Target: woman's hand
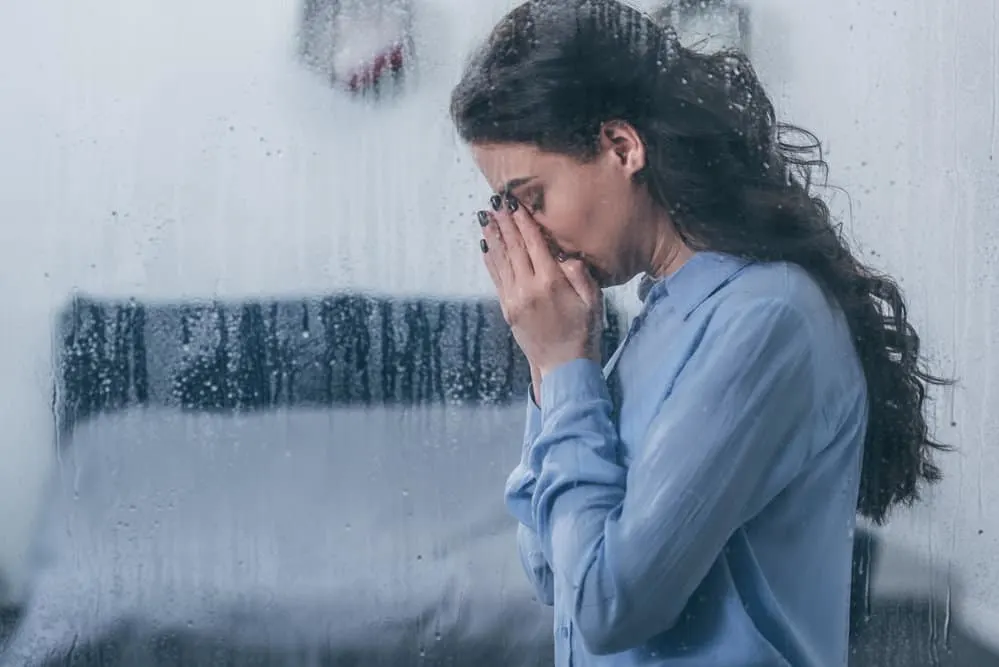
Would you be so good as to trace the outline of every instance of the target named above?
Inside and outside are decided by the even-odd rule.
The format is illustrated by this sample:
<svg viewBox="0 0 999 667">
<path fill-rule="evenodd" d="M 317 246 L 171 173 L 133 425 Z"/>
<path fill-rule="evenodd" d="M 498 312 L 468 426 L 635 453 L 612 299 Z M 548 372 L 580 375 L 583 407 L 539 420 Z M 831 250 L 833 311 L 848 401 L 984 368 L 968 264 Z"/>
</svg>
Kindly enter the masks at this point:
<svg viewBox="0 0 999 667">
<path fill-rule="evenodd" d="M 483 234 L 481 245 L 486 266 L 497 290 L 504 316 L 518 344 L 542 377 L 558 366 L 576 359 L 585 358 L 600 362 L 600 337 L 603 319 L 602 294 L 583 262 L 576 258 L 559 261 L 554 258 L 540 227 L 525 208 L 509 196 L 504 205 L 496 206 L 498 199 L 493 198 L 495 213 L 480 212 L 479 219 Z"/>
</svg>

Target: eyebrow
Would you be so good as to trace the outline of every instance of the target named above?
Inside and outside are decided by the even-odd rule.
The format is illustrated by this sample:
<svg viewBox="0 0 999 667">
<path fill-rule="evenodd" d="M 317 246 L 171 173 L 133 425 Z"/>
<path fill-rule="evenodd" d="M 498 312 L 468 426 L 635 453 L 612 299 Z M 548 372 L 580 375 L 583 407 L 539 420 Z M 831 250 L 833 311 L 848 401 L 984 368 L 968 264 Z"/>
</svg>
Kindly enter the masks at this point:
<svg viewBox="0 0 999 667">
<path fill-rule="evenodd" d="M 532 176 L 527 177 L 521 177 L 512 179 L 506 182 L 501 191 L 504 193 L 509 193 L 518 188 L 530 182 L 537 177 Z"/>
</svg>

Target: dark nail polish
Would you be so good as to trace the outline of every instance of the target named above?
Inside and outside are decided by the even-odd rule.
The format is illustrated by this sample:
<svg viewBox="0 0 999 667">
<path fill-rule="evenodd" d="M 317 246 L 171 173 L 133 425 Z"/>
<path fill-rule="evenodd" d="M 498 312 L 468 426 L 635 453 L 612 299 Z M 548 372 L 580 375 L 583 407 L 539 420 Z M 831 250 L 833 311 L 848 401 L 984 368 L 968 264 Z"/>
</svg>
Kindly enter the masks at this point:
<svg viewBox="0 0 999 667">
<path fill-rule="evenodd" d="M 490 204 L 494 211 L 499 211 L 501 207 L 502 203 L 502 199 L 498 194 L 494 194 L 490 199 Z"/>
<path fill-rule="evenodd" d="M 510 213 L 516 212 L 519 206 L 519 203 L 516 198 L 511 195 L 507 195 L 506 202 L 507 200 L 507 206 Z"/>
<path fill-rule="evenodd" d="M 482 253 L 486 253 L 488 250 L 488 245 L 485 239 L 480 239 L 480 243 L 479 243 Z"/>
<path fill-rule="evenodd" d="M 486 211 L 478 211 L 477 214 L 478 221 L 481 227 L 485 227 L 489 224 L 490 220 L 488 215 Z"/>
</svg>

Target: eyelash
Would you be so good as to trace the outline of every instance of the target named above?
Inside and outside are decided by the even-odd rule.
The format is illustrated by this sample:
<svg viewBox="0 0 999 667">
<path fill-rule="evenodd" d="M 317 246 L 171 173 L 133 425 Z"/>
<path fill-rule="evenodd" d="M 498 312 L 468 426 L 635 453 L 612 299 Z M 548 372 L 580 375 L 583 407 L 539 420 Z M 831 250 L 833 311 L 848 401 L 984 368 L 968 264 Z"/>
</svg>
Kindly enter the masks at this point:
<svg viewBox="0 0 999 667">
<path fill-rule="evenodd" d="M 543 212 L 544 208 L 544 198 L 543 193 L 535 193 L 530 196 L 530 202 L 529 207 L 533 213 Z"/>
</svg>

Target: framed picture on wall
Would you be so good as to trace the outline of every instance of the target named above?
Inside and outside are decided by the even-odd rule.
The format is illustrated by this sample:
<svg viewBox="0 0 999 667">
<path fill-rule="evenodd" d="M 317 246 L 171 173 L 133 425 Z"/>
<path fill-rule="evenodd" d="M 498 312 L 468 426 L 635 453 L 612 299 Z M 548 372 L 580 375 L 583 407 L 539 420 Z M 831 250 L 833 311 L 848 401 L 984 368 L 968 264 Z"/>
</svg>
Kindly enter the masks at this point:
<svg viewBox="0 0 999 667">
<path fill-rule="evenodd" d="M 709 52 L 724 49 L 736 49 L 749 55 L 751 30 L 749 9 L 744 3 L 737 0 L 675 0 L 662 4 L 653 10 L 653 16 L 659 21 L 673 25 L 685 46 Z"/>
<path fill-rule="evenodd" d="M 320 74 L 336 87 L 358 93 L 383 90 L 386 83 L 398 82 L 412 68 L 413 43 L 411 31 L 412 13 L 410 0 L 303 0 L 299 30 L 299 54 L 305 64 Z"/>
</svg>

